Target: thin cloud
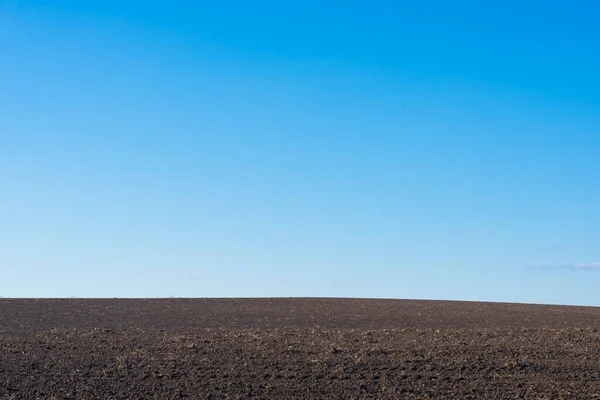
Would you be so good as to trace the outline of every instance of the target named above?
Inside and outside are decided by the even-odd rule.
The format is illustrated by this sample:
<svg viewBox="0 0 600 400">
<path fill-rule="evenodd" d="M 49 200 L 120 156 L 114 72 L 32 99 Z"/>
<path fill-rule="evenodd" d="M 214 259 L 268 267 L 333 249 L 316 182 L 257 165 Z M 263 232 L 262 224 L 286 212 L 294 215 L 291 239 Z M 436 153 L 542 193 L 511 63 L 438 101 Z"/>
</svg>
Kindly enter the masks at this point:
<svg viewBox="0 0 600 400">
<path fill-rule="evenodd" d="M 570 265 L 571 269 L 580 270 L 600 270 L 600 262 L 595 262 L 591 263 L 584 263 Z"/>
<path fill-rule="evenodd" d="M 583 271 L 600 270 L 600 262 L 593 262 L 591 263 L 582 263 L 562 265 L 546 265 L 530 266 L 529 269 L 542 270 L 548 270 L 567 269 L 572 270 Z"/>
</svg>

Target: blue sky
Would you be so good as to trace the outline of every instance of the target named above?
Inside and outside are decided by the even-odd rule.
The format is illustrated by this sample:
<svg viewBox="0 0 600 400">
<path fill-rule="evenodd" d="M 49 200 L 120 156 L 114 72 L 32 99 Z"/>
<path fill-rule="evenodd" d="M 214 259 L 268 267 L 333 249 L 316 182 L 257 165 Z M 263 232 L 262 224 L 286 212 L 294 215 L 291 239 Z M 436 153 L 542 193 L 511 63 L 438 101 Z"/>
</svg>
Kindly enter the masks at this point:
<svg viewBox="0 0 600 400">
<path fill-rule="evenodd" d="M 591 1 L 507 1 L 492 5 L 474 1 L 437 2 L 397 1 L 359 2 L 332 0 L 292 2 L 270 1 L 47 1 L 0 1 L 0 295 L 7 297 L 206 297 L 321 296 L 448 299 L 600 305 L 600 211 L 600 55 L 599 4 Z"/>
</svg>

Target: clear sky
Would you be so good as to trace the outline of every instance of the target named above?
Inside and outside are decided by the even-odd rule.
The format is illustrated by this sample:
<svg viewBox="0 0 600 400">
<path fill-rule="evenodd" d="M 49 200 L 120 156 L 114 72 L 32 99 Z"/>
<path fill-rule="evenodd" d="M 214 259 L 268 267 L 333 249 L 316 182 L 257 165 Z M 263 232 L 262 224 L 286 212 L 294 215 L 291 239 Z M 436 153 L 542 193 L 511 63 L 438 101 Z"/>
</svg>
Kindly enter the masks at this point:
<svg viewBox="0 0 600 400">
<path fill-rule="evenodd" d="M 600 4 L 596 1 L 344 1 L 338 0 L 268 1 L 0 0 L 0 295 L 7 297 L 237 297 L 304 296 L 448 299 L 600 305 Z"/>
</svg>

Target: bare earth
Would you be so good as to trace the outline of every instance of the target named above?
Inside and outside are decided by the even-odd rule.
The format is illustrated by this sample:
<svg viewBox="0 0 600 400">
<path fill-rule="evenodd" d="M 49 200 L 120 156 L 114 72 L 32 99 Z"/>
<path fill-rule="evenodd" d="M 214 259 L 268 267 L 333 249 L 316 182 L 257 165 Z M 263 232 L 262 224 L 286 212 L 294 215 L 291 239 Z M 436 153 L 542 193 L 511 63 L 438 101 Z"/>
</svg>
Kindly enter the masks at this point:
<svg viewBox="0 0 600 400">
<path fill-rule="evenodd" d="M 0 299 L 0 399 L 233 399 L 244 398 L 313 399 L 600 399 L 600 308 L 455 302 L 343 299 L 105 299 Z"/>
</svg>

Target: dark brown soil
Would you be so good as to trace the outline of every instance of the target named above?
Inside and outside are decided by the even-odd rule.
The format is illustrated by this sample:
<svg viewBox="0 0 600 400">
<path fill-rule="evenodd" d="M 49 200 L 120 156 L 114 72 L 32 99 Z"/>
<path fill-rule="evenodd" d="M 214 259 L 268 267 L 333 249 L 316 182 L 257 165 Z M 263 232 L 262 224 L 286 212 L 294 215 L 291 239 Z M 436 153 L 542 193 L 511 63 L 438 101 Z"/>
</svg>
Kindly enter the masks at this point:
<svg viewBox="0 0 600 400">
<path fill-rule="evenodd" d="M 0 399 L 236 399 L 240 398 L 309 399 L 519 399 L 600 399 L 600 308 L 453 302 L 341 299 L 213 299 L 92 300 L 76 299 L 44 300 L 0 299 Z"/>
</svg>

